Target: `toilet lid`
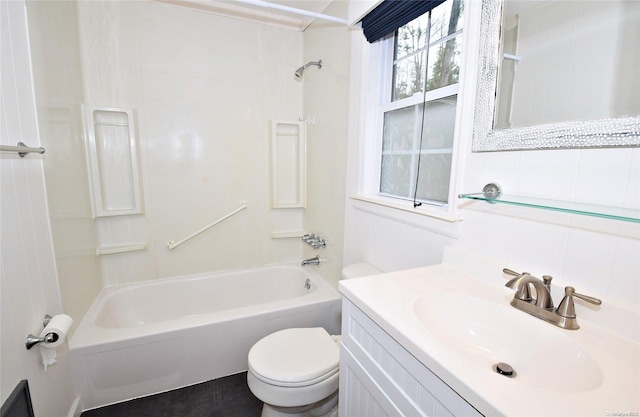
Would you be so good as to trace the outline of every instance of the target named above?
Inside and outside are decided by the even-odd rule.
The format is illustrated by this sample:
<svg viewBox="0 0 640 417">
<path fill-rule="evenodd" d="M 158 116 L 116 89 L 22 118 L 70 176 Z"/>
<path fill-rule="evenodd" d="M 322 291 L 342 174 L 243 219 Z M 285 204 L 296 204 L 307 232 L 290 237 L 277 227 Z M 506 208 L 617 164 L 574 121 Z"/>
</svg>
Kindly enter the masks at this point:
<svg viewBox="0 0 640 417">
<path fill-rule="evenodd" d="M 283 386 L 304 386 L 316 383 L 336 373 L 339 366 L 339 347 L 332 337 L 322 328 L 294 328 L 276 332 L 265 337 L 256 343 L 251 349 L 248 356 L 249 367 L 256 377 L 268 383 Z"/>
</svg>

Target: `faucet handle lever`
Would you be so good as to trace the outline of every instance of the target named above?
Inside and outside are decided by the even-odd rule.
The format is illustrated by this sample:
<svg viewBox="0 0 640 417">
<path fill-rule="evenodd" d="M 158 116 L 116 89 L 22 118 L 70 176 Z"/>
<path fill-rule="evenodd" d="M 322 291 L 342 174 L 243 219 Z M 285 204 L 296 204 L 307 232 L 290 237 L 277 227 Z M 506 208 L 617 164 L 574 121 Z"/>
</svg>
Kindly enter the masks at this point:
<svg viewBox="0 0 640 417">
<path fill-rule="evenodd" d="M 516 276 L 516 277 L 527 273 L 519 273 L 510 269 L 506 268 L 504 268 L 503 271 L 503 273 L 508 274 L 506 275 Z"/>
<path fill-rule="evenodd" d="M 597 305 L 601 305 L 602 301 L 599 299 L 581 294 L 575 292 L 575 288 L 568 286 L 565 289 L 565 296 L 561 302 L 558 306 L 556 313 L 562 317 L 569 318 L 575 318 L 576 316 L 574 303 L 573 298 L 574 296 L 590 303 Z"/>
<path fill-rule="evenodd" d="M 602 303 L 602 301 L 600 299 L 582 294 L 576 293 L 574 291 L 573 295 L 578 298 L 588 302 L 595 305 L 601 305 Z"/>
</svg>

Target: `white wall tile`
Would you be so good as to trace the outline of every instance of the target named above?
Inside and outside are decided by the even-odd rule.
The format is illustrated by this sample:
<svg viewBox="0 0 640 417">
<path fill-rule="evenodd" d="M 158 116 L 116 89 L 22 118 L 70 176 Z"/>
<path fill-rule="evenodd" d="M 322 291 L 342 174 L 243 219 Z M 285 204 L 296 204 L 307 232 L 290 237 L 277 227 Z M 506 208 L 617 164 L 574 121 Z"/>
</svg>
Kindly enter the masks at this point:
<svg viewBox="0 0 640 417">
<path fill-rule="evenodd" d="M 575 201 L 622 207 L 624 203 L 626 191 L 628 187 L 627 181 L 621 181 L 622 178 L 633 178 L 630 174 L 633 149 L 627 148 L 625 149 L 608 149 L 604 158 L 601 151 L 590 149 L 580 150 L 580 160 L 576 180 Z"/>
<path fill-rule="evenodd" d="M 486 213 L 481 217 L 477 216 L 464 220 L 466 227 L 473 227 L 468 224 L 472 223 L 474 218 L 482 222 L 475 226 L 480 230 L 480 234 L 474 242 L 475 244 L 473 247 L 477 248 L 482 253 L 495 258 L 505 258 L 509 256 L 511 247 L 511 240 L 513 225 L 513 219 L 509 216 L 489 212 L 489 209 L 498 210 L 498 213 L 509 213 L 514 210 L 510 207 L 501 207 L 501 208 L 489 206 L 484 208 Z M 466 237 L 463 232 L 461 239 L 463 243 Z M 478 205 L 484 206 L 486 204 L 483 203 Z"/>
<path fill-rule="evenodd" d="M 633 305 L 640 305 L 640 232 L 633 238 L 623 238 L 621 237 L 617 239 L 611 275 L 610 284 L 607 293 L 612 298 L 626 301 Z"/>
<path fill-rule="evenodd" d="M 519 220 L 514 222 L 510 240 L 510 249 L 508 261 L 512 262 L 513 265 L 531 265 L 532 270 L 527 271 L 539 276 L 544 274 L 554 276 L 562 272 L 565 260 L 564 256 L 567 245 L 568 235 L 568 229 L 540 221 Z"/>
<path fill-rule="evenodd" d="M 579 161 L 580 151 L 574 150 L 558 150 L 554 152 L 546 151 L 539 151 L 521 152 L 518 169 L 518 182 L 516 188 L 512 191 L 503 190 L 505 193 L 510 192 L 516 194 L 561 199 L 571 199 L 574 193 L 575 184 Z"/>
<path fill-rule="evenodd" d="M 396 266 L 396 270 L 437 264 L 442 261 L 444 246 L 455 243 L 455 239 L 432 232 L 426 232 L 422 229 L 410 226 L 405 226 L 405 231 L 404 235 L 402 263 Z"/>
<path fill-rule="evenodd" d="M 631 149 L 631 154 L 630 169 L 627 181 L 627 188 L 625 192 L 624 208 L 640 210 L 640 148 Z"/>
<path fill-rule="evenodd" d="M 578 292 L 588 293 L 590 291 L 594 291 L 600 294 L 606 294 L 609 288 L 617 246 L 618 237 L 571 228 L 565 256 L 564 281 L 568 283 L 573 283 Z"/>
</svg>

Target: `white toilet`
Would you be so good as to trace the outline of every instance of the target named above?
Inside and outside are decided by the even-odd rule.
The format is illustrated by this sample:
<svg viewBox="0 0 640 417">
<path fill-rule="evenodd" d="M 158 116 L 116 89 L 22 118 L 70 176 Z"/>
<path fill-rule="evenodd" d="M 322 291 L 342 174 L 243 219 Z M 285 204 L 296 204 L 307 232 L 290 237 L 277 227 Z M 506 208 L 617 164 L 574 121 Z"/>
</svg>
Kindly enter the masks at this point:
<svg viewBox="0 0 640 417">
<path fill-rule="evenodd" d="M 324 328 L 295 328 L 282 330 L 271 334 L 258 341 L 249 351 L 247 380 L 249 388 L 256 397 L 264 402 L 262 417 L 337 417 L 338 388 L 339 384 L 339 336 L 331 336 Z M 344 267 L 341 278 L 346 279 L 378 274 L 382 272 L 365 262 Z"/>
</svg>

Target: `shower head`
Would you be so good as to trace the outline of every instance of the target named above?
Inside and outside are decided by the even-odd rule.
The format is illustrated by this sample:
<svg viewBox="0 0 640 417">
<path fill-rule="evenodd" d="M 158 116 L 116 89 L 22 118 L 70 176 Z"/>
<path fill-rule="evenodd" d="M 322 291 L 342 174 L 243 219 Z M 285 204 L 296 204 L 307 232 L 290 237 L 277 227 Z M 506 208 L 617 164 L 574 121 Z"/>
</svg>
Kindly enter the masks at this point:
<svg viewBox="0 0 640 417">
<path fill-rule="evenodd" d="M 316 65 L 320 70 L 322 67 L 322 60 L 317 60 L 319 61 L 312 61 L 300 67 L 295 71 L 294 75 L 296 80 L 301 80 L 302 78 L 303 73 L 306 68 L 312 65 Z"/>
</svg>

